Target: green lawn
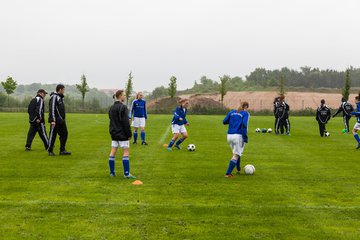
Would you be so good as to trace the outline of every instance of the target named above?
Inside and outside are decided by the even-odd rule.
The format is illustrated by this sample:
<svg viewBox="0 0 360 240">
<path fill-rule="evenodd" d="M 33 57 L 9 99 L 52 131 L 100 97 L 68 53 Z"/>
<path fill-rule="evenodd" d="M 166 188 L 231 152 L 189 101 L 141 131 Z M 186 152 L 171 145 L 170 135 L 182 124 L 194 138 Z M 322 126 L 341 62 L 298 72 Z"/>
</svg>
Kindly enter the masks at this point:
<svg viewBox="0 0 360 240">
<path fill-rule="evenodd" d="M 107 115 L 83 114 L 68 114 L 69 136 L 67 150 L 73 152 L 71 156 L 48 157 L 38 136 L 34 140 L 31 152 L 25 152 L 24 148 L 28 126 L 26 113 L 0 113 L 0 239 L 244 239 L 360 239 L 360 150 L 355 150 L 355 140 L 351 134 L 342 134 L 342 118 L 331 119 L 327 127 L 331 134 L 329 138 L 321 138 L 318 133 L 318 127 L 314 117 L 291 117 L 292 136 L 278 136 L 274 134 L 255 133 L 254 128 L 273 127 L 274 117 L 251 116 L 250 123 L 249 143 L 246 145 L 241 166 L 250 163 L 257 168 L 254 176 L 239 175 L 232 179 L 223 178 L 232 154 L 226 142 L 226 127 L 222 125 L 222 116 L 188 116 L 191 126 L 187 127 L 189 135 L 181 151 L 167 152 L 163 145 L 172 137 L 169 128 L 171 116 L 161 115 L 151 115 L 147 122 L 147 140 L 150 146 L 132 145 L 130 157 L 131 170 L 144 184 L 139 186 L 131 185 L 132 180 L 122 179 L 122 166 L 120 154 L 116 159 L 117 178 L 109 178 L 108 157 L 110 146 Z M 185 146 L 193 142 L 197 148 L 195 152 L 188 152 Z M 57 138 L 56 155 L 59 146 Z"/>
</svg>

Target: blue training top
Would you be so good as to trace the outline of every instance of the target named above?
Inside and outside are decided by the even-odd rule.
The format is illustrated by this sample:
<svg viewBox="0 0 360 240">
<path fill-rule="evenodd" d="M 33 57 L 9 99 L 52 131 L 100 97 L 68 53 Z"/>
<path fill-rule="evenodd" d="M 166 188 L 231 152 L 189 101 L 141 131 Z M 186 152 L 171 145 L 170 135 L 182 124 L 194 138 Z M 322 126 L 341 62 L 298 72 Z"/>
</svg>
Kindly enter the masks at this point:
<svg viewBox="0 0 360 240">
<path fill-rule="evenodd" d="M 146 102 L 145 100 L 141 99 L 137 99 L 133 101 L 130 109 L 129 118 L 131 118 L 132 114 L 135 117 L 139 118 L 143 118 L 147 119 Z"/>
<path fill-rule="evenodd" d="M 228 131 L 227 133 L 230 134 L 240 134 L 244 136 L 246 136 L 248 131 L 248 123 L 250 115 L 248 112 L 243 110 L 239 112 L 236 111 L 238 110 L 231 110 L 223 120 L 223 124 L 229 124 Z"/>
<path fill-rule="evenodd" d="M 356 112 L 352 112 L 351 115 L 355 115 L 357 118 L 357 122 L 360 123 L 360 100 L 357 104 Z"/>
<path fill-rule="evenodd" d="M 185 108 L 181 108 L 183 107 L 179 106 L 175 109 L 173 118 L 171 123 L 174 124 L 180 125 L 184 125 L 185 124 L 189 122 L 186 119 L 186 115 L 187 109 Z M 183 118 L 182 119 L 180 122 L 179 118 Z"/>
</svg>

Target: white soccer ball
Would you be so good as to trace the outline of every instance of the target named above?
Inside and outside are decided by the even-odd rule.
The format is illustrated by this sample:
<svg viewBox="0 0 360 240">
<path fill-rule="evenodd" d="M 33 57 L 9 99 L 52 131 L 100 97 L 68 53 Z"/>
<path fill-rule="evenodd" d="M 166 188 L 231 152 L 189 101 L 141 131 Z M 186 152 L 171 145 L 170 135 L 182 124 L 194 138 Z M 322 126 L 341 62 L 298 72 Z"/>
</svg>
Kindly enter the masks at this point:
<svg viewBox="0 0 360 240">
<path fill-rule="evenodd" d="M 187 148 L 189 152 L 190 151 L 195 151 L 196 149 L 195 145 L 193 144 L 189 144 Z"/>
<path fill-rule="evenodd" d="M 270 133 L 272 133 L 272 129 L 270 128 L 268 128 L 267 132 Z"/>
<path fill-rule="evenodd" d="M 325 136 L 328 137 L 330 136 L 330 133 L 329 132 L 325 132 Z"/>
<path fill-rule="evenodd" d="M 261 131 L 260 128 L 256 128 L 255 131 L 256 132 L 260 133 L 259 132 Z"/>
<path fill-rule="evenodd" d="M 244 171 L 246 175 L 253 175 L 255 172 L 255 167 L 253 165 L 249 164 L 247 164 L 246 166 L 245 164 Z"/>
</svg>

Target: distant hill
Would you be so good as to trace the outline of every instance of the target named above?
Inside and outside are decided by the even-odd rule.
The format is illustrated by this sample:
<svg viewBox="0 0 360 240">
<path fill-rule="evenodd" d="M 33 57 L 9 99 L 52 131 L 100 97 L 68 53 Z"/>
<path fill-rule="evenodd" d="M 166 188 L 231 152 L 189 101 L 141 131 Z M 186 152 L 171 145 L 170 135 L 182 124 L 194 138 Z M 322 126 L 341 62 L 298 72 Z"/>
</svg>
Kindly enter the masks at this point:
<svg viewBox="0 0 360 240">
<path fill-rule="evenodd" d="M 15 91 L 11 96 L 14 98 L 21 100 L 26 99 L 32 97 L 36 95 L 38 89 L 45 89 L 49 94 L 55 91 L 57 84 L 49 84 L 33 83 L 28 85 L 18 85 Z M 85 98 L 85 102 L 97 101 L 99 103 L 100 107 L 104 108 L 110 106 L 113 102 L 112 96 L 113 92 L 109 91 L 103 91 L 96 88 L 90 88 L 88 93 L 86 93 Z M 65 85 L 65 94 L 66 98 L 74 100 L 81 100 L 81 96 L 80 92 L 76 89 L 76 85 Z M 1 84 L 0 87 L 0 91 L 4 93 L 5 92 Z"/>
</svg>

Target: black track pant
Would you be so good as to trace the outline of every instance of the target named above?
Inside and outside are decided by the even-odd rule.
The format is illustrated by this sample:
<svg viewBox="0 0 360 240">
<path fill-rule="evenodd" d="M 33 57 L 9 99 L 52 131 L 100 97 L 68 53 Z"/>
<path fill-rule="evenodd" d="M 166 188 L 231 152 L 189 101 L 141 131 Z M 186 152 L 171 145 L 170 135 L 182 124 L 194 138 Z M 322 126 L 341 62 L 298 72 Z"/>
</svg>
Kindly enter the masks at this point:
<svg viewBox="0 0 360 240">
<path fill-rule="evenodd" d="M 318 120 L 319 128 L 320 136 L 323 137 L 325 132 L 326 132 L 326 130 L 325 123 L 323 123 L 319 121 Z"/>
<path fill-rule="evenodd" d="M 44 144 L 45 149 L 48 149 L 48 139 L 44 123 L 38 123 L 34 122 L 36 123 L 31 123 L 28 131 L 26 144 L 25 147 L 31 148 L 32 142 L 37 132 Z"/>
<path fill-rule="evenodd" d="M 287 135 L 288 134 L 290 133 L 290 122 L 288 118 L 278 118 L 275 126 L 275 130 L 276 134 L 280 134 L 279 133 L 283 134 L 284 132 L 284 127 Z"/>
<path fill-rule="evenodd" d="M 56 123 L 55 127 L 54 128 L 51 124 L 50 127 L 49 142 L 49 146 L 48 151 L 51 152 L 53 151 L 54 146 L 57 134 L 59 135 L 60 143 L 60 152 L 66 150 L 65 148 L 68 135 L 67 127 L 65 122 L 63 123 Z"/>
<path fill-rule="evenodd" d="M 351 117 L 351 116 L 344 115 L 343 117 L 344 125 L 347 133 L 348 131 L 349 133 L 349 121 Z"/>
</svg>

